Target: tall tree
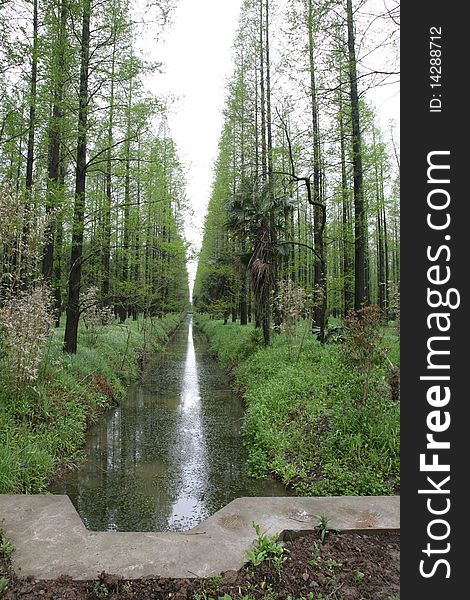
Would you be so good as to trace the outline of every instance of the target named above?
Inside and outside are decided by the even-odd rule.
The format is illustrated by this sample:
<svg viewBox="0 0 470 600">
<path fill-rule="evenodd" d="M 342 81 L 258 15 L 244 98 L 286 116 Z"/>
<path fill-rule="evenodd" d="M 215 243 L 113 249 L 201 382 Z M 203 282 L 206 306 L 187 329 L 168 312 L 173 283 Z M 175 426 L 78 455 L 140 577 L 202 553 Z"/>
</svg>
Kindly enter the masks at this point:
<svg viewBox="0 0 470 600">
<path fill-rule="evenodd" d="M 50 78 L 52 90 L 52 107 L 48 135 L 48 152 L 47 185 L 45 207 L 49 222 L 46 231 L 42 267 L 42 273 L 46 281 L 51 282 L 53 273 L 55 225 L 54 211 L 60 210 L 61 198 L 63 194 L 60 175 L 61 153 L 61 138 L 65 81 L 67 76 L 66 72 L 67 16 L 69 8 L 67 0 L 59 0 L 57 4 L 56 13 L 53 17 L 53 30 L 52 34 L 55 39 L 52 49 L 52 57 L 50 69 Z M 61 307 L 55 306 L 59 311 Z"/>
<path fill-rule="evenodd" d="M 314 270 L 314 280 L 316 288 L 314 292 L 314 321 L 320 330 L 320 340 L 323 344 L 325 333 L 327 298 L 327 265 L 326 261 L 324 236 L 326 224 L 326 208 L 322 196 L 323 187 L 322 182 L 321 149 L 318 100 L 316 81 L 316 72 L 314 54 L 314 22 L 315 14 L 313 0 L 308 0 L 307 15 L 308 45 L 310 80 L 313 150 L 313 197 L 309 199 L 313 206 L 314 245 L 315 249 Z"/>
<path fill-rule="evenodd" d="M 366 300 L 366 216 L 364 199 L 363 180 L 362 147 L 360 112 L 358 89 L 358 82 L 353 11 L 352 0 L 347 0 L 346 6 L 347 19 L 349 69 L 352 136 L 353 170 L 354 206 L 355 218 L 354 226 L 355 234 L 355 267 L 354 308 L 359 310 Z"/>
<path fill-rule="evenodd" d="M 82 269 L 86 185 L 87 163 L 87 143 L 89 99 L 90 38 L 91 0 L 83 0 L 82 19 L 80 72 L 79 91 L 78 124 L 78 136 L 76 156 L 75 195 L 70 262 L 70 269 L 68 283 L 67 315 L 64 340 L 64 352 L 75 354 L 77 350 L 77 344 L 78 326 L 80 314 L 80 292 Z"/>
</svg>

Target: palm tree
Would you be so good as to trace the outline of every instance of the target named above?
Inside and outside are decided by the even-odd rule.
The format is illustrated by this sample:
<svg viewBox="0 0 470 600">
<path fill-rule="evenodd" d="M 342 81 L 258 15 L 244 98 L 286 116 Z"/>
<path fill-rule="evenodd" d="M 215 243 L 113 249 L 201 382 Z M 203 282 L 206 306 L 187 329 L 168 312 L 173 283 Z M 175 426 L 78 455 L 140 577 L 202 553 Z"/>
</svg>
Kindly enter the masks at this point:
<svg viewBox="0 0 470 600">
<path fill-rule="evenodd" d="M 246 262 L 250 275 L 251 286 L 255 302 L 255 324 L 262 327 L 264 344 L 269 346 L 270 338 L 271 306 L 271 293 L 275 284 L 276 262 L 277 256 L 282 247 L 277 244 L 277 238 L 286 209 L 293 209 L 293 200 L 287 196 L 283 196 L 276 198 L 271 189 L 272 184 L 256 179 L 244 179 L 236 192 L 229 202 L 227 207 L 228 217 L 227 226 L 234 236 L 248 243 L 251 248 L 250 252 L 242 257 Z"/>
</svg>

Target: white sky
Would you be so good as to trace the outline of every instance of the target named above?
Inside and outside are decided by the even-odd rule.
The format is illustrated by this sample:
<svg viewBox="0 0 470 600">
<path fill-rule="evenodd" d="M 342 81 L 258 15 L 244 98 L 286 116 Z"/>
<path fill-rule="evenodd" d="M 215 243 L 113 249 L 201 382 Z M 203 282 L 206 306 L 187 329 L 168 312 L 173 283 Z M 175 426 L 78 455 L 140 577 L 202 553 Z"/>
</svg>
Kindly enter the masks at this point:
<svg viewBox="0 0 470 600">
<path fill-rule="evenodd" d="M 178 147 L 180 158 L 186 167 L 187 179 L 187 199 L 193 210 L 193 215 L 188 217 L 185 232 L 187 240 L 199 250 L 202 239 L 203 221 L 211 191 L 213 165 L 217 157 L 218 143 L 223 123 L 223 111 L 226 93 L 226 83 L 231 75 L 233 67 L 232 56 L 232 47 L 237 27 L 241 0 L 178 0 L 177 9 L 173 17 L 173 25 L 164 37 L 164 42 L 155 47 L 155 58 L 164 63 L 164 74 L 154 76 L 148 83 L 149 89 L 157 94 L 174 94 L 177 98 L 170 112 L 169 121 L 172 136 Z M 195 277 L 196 264 L 190 264 L 188 268 L 191 282 Z"/>
<path fill-rule="evenodd" d="M 160 43 L 151 42 L 152 35 L 141 40 L 153 59 L 164 62 L 164 73 L 154 75 L 147 83 L 149 90 L 159 96 L 171 94 L 177 97 L 169 116 L 171 134 L 178 147 L 180 157 L 186 169 L 188 202 L 194 213 L 186 219 L 185 237 L 199 250 L 202 239 L 204 217 L 211 191 L 213 168 L 217 155 L 218 143 L 223 123 L 223 111 L 226 94 L 226 84 L 233 71 L 232 48 L 238 24 L 238 18 L 242 0 L 177 0 L 177 7 L 172 19 L 173 24 Z M 368 96 L 378 108 L 379 117 L 383 130 L 387 131 L 389 119 L 399 120 L 399 96 L 397 87 L 391 88 L 387 86 Z M 191 262 L 188 266 L 191 290 L 197 265 Z"/>
</svg>

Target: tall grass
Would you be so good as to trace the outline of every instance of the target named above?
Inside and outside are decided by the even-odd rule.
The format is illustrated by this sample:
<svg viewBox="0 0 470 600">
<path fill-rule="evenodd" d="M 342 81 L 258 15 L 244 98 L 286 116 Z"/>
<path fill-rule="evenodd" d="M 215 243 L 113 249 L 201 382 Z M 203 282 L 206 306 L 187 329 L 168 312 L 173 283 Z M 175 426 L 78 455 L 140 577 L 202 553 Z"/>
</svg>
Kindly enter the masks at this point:
<svg viewBox="0 0 470 600">
<path fill-rule="evenodd" d="M 67 355 L 62 352 L 64 325 L 55 330 L 48 346 L 46 356 L 39 368 L 39 376 L 34 386 L 25 386 L 19 393 L 8 385 L 8 377 L 3 377 L 0 386 L 0 493 L 39 493 L 45 490 L 49 479 L 59 467 L 70 467 L 80 459 L 87 427 L 102 410 L 123 398 L 126 384 L 138 377 L 139 359 L 148 352 L 158 352 L 167 341 L 169 333 L 177 327 L 181 320 L 181 315 L 169 315 L 160 320 L 133 321 L 129 319 L 123 324 L 110 324 L 102 328 L 97 339 L 92 341 L 84 329 L 80 328 L 77 355 Z"/>
<path fill-rule="evenodd" d="M 321 345 L 312 335 L 307 335 L 297 361 L 293 361 L 283 334 L 274 336 L 270 348 L 261 347 L 252 327 L 213 321 L 198 315 L 197 322 L 210 338 L 212 348 L 219 356 L 222 364 L 233 369 L 237 388 L 243 392 L 246 403 L 244 439 L 249 454 L 248 469 L 255 476 L 275 475 L 302 495 L 378 495 L 395 493 L 399 485 L 399 404 L 391 400 L 391 393 L 388 381 L 388 366 L 376 367 L 373 372 L 370 394 L 366 403 L 362 402 L 363 387 L 360 375 L 346 365 L 336 344 Z M 398 340 L 391 327 L 386 329 L 386 339 L 392 349 L 389 355 L 392 361 L 398 359 Z"/>
</svg>

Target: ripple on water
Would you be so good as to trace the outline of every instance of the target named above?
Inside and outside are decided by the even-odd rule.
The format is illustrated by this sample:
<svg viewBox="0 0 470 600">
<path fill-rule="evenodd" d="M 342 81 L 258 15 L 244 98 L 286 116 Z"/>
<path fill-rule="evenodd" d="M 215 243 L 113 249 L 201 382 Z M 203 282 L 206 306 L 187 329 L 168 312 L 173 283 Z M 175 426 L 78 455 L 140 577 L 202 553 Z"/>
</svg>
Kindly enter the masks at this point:
<svg viewBox="0 0 470 600">
<path fill-rule="evenodd" d="M 144 382 L 131 388 L 121 406 L 110 410 L 87 432 L 86 461 L 79 470 L 64 476 L 50 487 L 52 492 L 68 494 L 87 527 L 92 530 L 143 531 L 178 531 L 190 529 L 238 496 L 286 496 L 285 486 L 272 480 L 258 480 L 248 477 L 245 471 L 246 454 L 240 435 L 243 413 L 241 402 L 231 393 L 227 377 L 210 355 L 205 338 L 193 328 L 191 315 L 186 320 L 168 343 L 164 352 L 146 371 Z"/>
</svg>

